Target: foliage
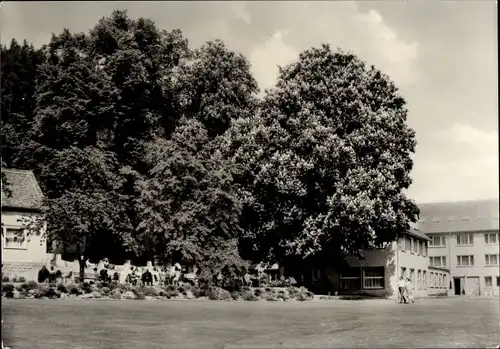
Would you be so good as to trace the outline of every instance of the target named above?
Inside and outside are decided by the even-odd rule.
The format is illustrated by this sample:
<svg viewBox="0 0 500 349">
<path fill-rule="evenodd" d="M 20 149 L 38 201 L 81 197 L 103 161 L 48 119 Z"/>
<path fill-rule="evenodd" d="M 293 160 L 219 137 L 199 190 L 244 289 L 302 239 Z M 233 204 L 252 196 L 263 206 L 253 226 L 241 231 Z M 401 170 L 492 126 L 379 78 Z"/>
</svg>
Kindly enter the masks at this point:
<svg viewBox="0 0 500 349">
<path fill-rule="evenodd" d="M 409 223 L 416 220 L 418 208 L 404 193 L 411 183 L 409 175 L 412 165 L 411 155 L 416 145 L 414 132 L 406 124 L 407 111 L 404 100 L 388 77 L 373 67 L 369 68 L 352 53 L 332 52 L 328 45 L 302 52 L 297 62 L 280 69 L 277 87 L 267 92 L 257 115 L 235 121 L 221 140 L 220 148 L 239 170 L 233 175 L 241 186 L 240 195 L 244 204 L 243 224 L 246 229 L 246 242 L 242 246 L 244 250 L 253 250 L 252 260 L 282 261 L 288 255 L 298 255 L 304 257 L 327 251 L 336 255 L 358 254 L 359 250 L 394 240 L 398 232 L 409 228 Z"/>
<path fill-rule="evenodd" d="M 7 275 L 3 276 L 2 277 L 2 281 L 3 283 L 7 282 L 11 281 L 10 280 L 9 276 L 5 276 Z"/>
<path fill-rule="evenodd" d="M 9 283 L 2 283 L 2 293 L 7 292 L 12 292 L 15 288 L 15 286 L 13 284 Z"/>
</svg>

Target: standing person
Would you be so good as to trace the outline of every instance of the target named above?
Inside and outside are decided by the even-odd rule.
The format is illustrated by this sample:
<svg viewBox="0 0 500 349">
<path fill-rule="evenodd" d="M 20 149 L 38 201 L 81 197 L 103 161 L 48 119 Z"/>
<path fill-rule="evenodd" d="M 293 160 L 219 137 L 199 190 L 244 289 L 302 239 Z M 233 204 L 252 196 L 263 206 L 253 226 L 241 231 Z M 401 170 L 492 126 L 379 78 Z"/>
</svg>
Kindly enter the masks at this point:
<svg viewBox="0 0 500 349">
<path fill-rule="evenodd" d="M 413 286 L 411 282 L 410 278 L 407 278 L 406 287 L 406 299 L 405 303 L 409 304 L 411 299 L 412 303 L 413 301 L 414 303 L 413 296 L 412 292 Z"/>
<path fill-rule="evenodd" d="M 406 303 L 405 291 L 406 285 L 404 278 L 401 276 L 398 282 L 398 286 L 400 302 L 398 303 L 402 303 L 404 302 Z"/>
</svg>

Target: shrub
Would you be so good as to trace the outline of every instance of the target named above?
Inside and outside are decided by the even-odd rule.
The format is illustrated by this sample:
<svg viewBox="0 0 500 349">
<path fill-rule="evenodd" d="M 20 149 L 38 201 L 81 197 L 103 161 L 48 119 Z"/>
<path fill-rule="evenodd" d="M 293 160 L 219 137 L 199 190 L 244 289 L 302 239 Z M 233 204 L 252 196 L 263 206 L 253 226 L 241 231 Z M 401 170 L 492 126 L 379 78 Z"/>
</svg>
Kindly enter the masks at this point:
<svg viewBox="0 0 500 349">
<path fill-rule="evenodd" d="M 77 285 L 70 285 L 67 290 L 69 291 L 69 294 L 74 295 L 79 295 L 84 292 L 82 291 L 81 291 Z"/>
<path fill-rule="evenodd" d="M 147 287 L 141 292 L 145 295 L 143 296 L 151 296 L 155 297 L 160 296 L 160 294 L 159 290 L 153 287 Z"/>
<path fill-rule="evenodd" d="M 68 293 L 67 287 L 63 284 L 62 283 L 57 286 L 57 290 L 62 293 Z"/>
<path fill-rule="evenodd" d="M 20 292 L 21 291 L 23 290 L 22 284 L 21 285 L 17 285 L 16 284 L 15 289 Z"/>
<path fill-rule="evenodd" d="M 6 276 L 2 276 L 2 281 L 3 283 L 7 282 L 10 282 L 10 280 L 9 276 L 4 275 Z"/>
<path fill-rule="evenodd" d="M 35 281 L 28 281 L 27 284 L 29 290 L 33 289 L 37 289 L 38 287 L 38 283 Z"/>
<path fill-rule="evenodd" d="M 109 287 L 102 287 L 100 290 L 101 295 L 108 295 L 110 292 L 111 291 Z"/>
<path fill-rule="evenodd" d="M 256 301 L 260 299 L 250 290 L 245 292 L 244 292 L 242 296 L 243 300 L 248 301 Z"/>
<path fill-rule="evenodd" d="M 110 296 L 111 299 L 121 299 L 121 293 L 112 293 Z"/>
<path fill-rule="evenodd" d="M 16 283 L 18 282 L 18 278 L 17 277 L 13 277 L 11 280 L 11 282 Z"/>
<path fill-rule="evenodd" d="M 194 297 L 197 298 L 201 297 L 205 295 L 204 291 L 197 287 L 192 287 L 191 291 Z"/>
<path fill-rule="evenodd" d="M 93 289 L 92 291 L 92 285 L 87 282 L 85 282 L 81 284 L 81 290 L 85 293 L 92 293 Z"/>
<path fill-rule="evenodd" d="M 145 295 L 141 292 L 138 291 L 134 293 L 135 295 L 137 300 L 143 300 L 145 299 Z"/>
<path fill-rule="evenodd" d="M 234 300 L 239 300 L 237 299 L 241 298 L 241 292 L 236 291 L 232 291 L 234 292 L 231 292 L 231 298 Z"/>
<path fill-rule="evenodd" d="M 278 301 L 278 299 L 275 294 L 271 293 L 267 293 L 264 295 L 264 299 L 268 301 Z"/>
<path fill-rule="evenodd" d="M 262 295 L 264 292 L 260 289 L 255 289 L 254 292 L 255 296 L 258 297 L 262 296 Z"/>
<path fill-rule="evenodd" d="M 15 288 L 13 284 L 9 283 L 5 283 L 7 284 L 2 284 L 2 293 L 4 292 L 8 293 L 6 292 L 13 292 Z"/>
<path fill-rule="evenodd" d="M 21 275 L 18 279 L 18 282 L 22 283 L 26 282 L 26 278 L 22 276 Z"/>
</svg>

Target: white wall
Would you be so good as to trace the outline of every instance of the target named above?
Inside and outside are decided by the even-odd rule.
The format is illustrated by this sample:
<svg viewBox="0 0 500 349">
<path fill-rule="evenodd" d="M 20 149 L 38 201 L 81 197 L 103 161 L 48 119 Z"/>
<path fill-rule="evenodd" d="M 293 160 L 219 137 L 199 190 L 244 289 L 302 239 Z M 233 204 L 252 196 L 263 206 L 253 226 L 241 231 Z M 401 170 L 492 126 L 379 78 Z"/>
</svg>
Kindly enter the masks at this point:
<svg viewBox="0 0 500 349">
<path fill-rule="evenodd" d="M 11 262 L 45 263 L 47 247 L 45 235 L 46 229 L 46 224 L 44 224 L 41 234 L 32 233 L 29 237 L 25 248 L 18 248 L 14 249 L 5 247 L 5 232 L 7 228 L 19 228 L 23 227 L 23 223 L 18 221 L 21 219 L 26 218 L 40 217 L 40 215 L 35 213 L 30 214 L 26 213 L 12 212 L 4 211 L 2 214 L 3 233 L 2 238 L 2 263 Z"/>
</svg>

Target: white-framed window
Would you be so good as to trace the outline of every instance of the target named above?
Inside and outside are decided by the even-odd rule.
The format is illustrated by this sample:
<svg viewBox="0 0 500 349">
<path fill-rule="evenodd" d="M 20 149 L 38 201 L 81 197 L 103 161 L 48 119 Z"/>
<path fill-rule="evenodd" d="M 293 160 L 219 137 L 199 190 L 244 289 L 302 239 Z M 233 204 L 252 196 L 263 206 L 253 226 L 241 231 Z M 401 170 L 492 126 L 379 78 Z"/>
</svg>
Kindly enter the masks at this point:
<svg viewBox="0 0 500 349">
<path fill-rule="evenodd" d="M 419 270 L 417 272 L 417 284 L 418 290 L 421 290 L 422 288 L 422 272 L 423 271 Z"/>
<path fill-rule="evenodd" d="M 406 270 L 408 270 L 404 267 L 401 267 L 401 272 L 400 276 L 406 279 Z"/>
<path fill-rule="evenodd" d="M 429 246 L 434 247 L 445 247 L 446 245 L 446 243 L 445 236 L 439 235 L 435 236 L 430 236 Z"/>
<path fill-rule="evenodd" d="M 429 257 L 429 265 L 433 267 L 446 267 L 446 256 L 436 256 L 432 257 Z"/>
<path fill-rule="evenodd" d="M 485 278 L 484 276 L 485 286 L 486 287 L 492 287 L 492 277 L 490 276 L 486 276 Z"/>
<path fill-rule="evenodd" d="M 486 254 L 485 257 L 485 265 L 490 266 L 497 266 L 499 263 L 499 255 L 497 254 Z"/>
<path fill-rule="evenodd" d="M 384 280 L 385 268 L 382 266 L 378 267 L 363 267 L 363 289 L 381 289 L 385 288 L 385 282 Z"/>
<path fill-rule="evenodd" d="M 418 248 L 419 246 L 419 253 L 422 257 L 424 254 L 424 243 L 423 241 L 419 241 Z"/>
<path fill-rule="evenodd" d="M 430 288 L 434 288 L 434 274 L 435 273 L 431 272 L 429 274 L 429 286 Z"/>
<path fill-rule="evenodd" d="M 411 251 L 411 239 L 409 237 L 405 237 L 405 251 L 411 252 L 409 251 Z"/>
<path fill-rule="evenodd" d="M 350 267 L 343 271 L 340 276 L 340 285 L 341 289 L 346 290 L 360 290 L 361 288 L 361 268 L 357 267 Z"/>
<path fill-rule="evenodd" d="M 474 266 L 474 256 L 472 255 L 464 255 L 460 256 L 457 256 L 457 266 Z"/>
<path fill-rule="evenodd" d="M 409 277 L 413 286 L 415 287 L 415 271 L 414 269 L 410 269 L 410 275 Z"/>
<path fill-rule="evenodd" d="M 5 228 L 4 233 L 4 248 L 9 249 L 27 249 L 27 235 L 25 230 L 21 228 Z"/>
<path fill-rule="evenodd" d="M 474 243 L 473 234 L 457 234 L 456 237 L 457 245 L 461 246 L 468 245 L 473 245 Z"/>
<path fill-rule="evenodd" d="M 426 290 L 427 290 L 427 272 L 425 269 L 423 272 L 423 289 Z"/>
<path fill-rule="evenodd" d="M 498 244 L 499 242 L 499 238 L 498 233 L 485 233 L 484 236 L 485 244 Z"/>
<path fill-rule="evenodd" d="M 412 252 L 416 254 L 418 254 L 418 247 L 419 241 L 416 239 L 412 239 Z"/>
</svg>

